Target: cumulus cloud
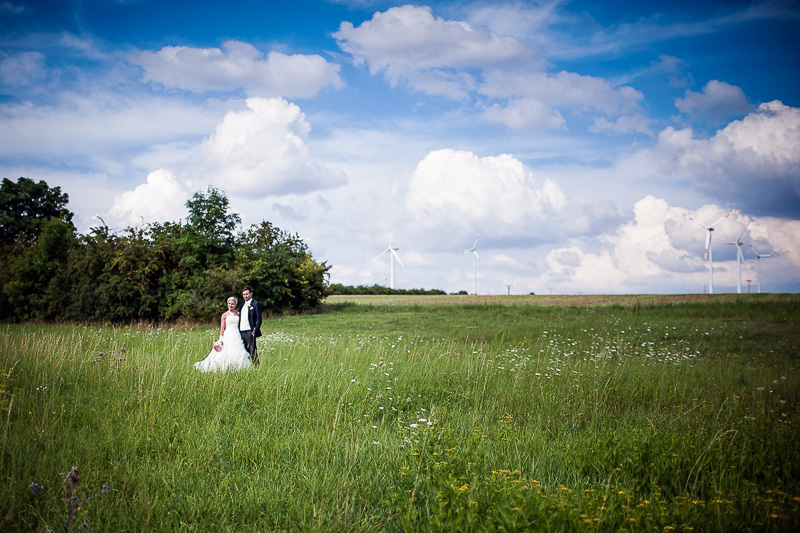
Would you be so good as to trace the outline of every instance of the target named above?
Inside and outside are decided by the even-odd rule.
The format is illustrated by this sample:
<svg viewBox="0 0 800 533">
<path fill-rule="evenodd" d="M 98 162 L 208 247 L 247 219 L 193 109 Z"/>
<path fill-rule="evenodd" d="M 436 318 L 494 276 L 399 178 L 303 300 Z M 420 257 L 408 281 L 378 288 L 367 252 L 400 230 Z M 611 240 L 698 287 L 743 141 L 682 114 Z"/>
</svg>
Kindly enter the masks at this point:
<svg viewBox="0 0 800 533">
<path fill-rule="evenodd" d="M 464 229 L 489 228 L 498 235 L 508 234 L 510 228 L 544 218 L 563 209 L 567 200 L 557 183 L 547 178 L 538 183 L 531 172 L 527 170 L 521 162 L 508 154 L 486 157 L 480 157 L 470 152 L 443 149 L 431 152 L 419 162 L 408 186 L 407 197 L 407 207 L 411 213 L 429 225 L 454 224 Z"/>
<path fill-rule="evenodd" d="M 604 293 L 639 292 L 695 292 L 708 285 L 708 269 L 703 259 L 706 231 L 689 218 L 708 224 L 725 216 L 728 211 L 711 203 L 691 212 L 682 208 L 669 205 L 664 199 L 648 196 L 635 203 L 633 219 L 621 225 L 615 230 L 596 239 L 593 245 L 580 242 L 551 250 L 545 258 L 546 273 L 540 278 L 540 283 L 560 287 L 562 291 L 576 291 Z M 786 283 L 797 284 L 800 264 L 800 253 L 794 251 L 800 246 L 800 221 L 790 221 L 766 217 L 754 217 L 737 213 L 717 225 L 712 244 L 714 251 L 714 282 L 716 289 L 734 290 L 737 284 L 736 248 L 727 244 L 742 237 L 744 243 L 763 238 L 763 247 L 785 253 L 780 264 L 773 265 L 771 285 Z M 754 255 L 746 249 L 743 276 L 753 268 Z"/>
<path fill-rule="evenodd" d="M 714 198 L 734 204 L 742 209 L 759 215 L 800 216 L 800 109 L 787 106 L 777 101 L 762 104 L 743 119 L 732 122 L 708 139 L 697 139 L 691 129 L 677 130 L 669 126 L 659 134 L 659 150 L 662 156 L 662 165 L 666 171 L 687 173 L 693 177 L 697 188 Z"/>
<path fill-rule="evenodd" d="M 329 63 L 319 55 L 284 54 L 272 50 L 266 56 L 251 44 L 237 41 L 228 41 L 219 48 L 194 48 L 182 46 L 166 46 L 158 51 L 143 51 L 129 57 L 130 62 L 140 66 L 145 70 L 145 80 L 158 82 L 165 86 L 200 92 L 246 90 L 248 94 L 266 97 L 276 96 L 289 97 L 313 97 L 326 87 L 340 88 L 344 85 L 339 73 L 339 65 Z"/>
<path fill-rule="evenodd" d="M 414 85 L 420 73 L 435 72 L 453 82 L 450 69 L 484 68 L 489 66 L 530 60 L 530 51 L 515 38 L 496 34 L 481 26 L 474 26 L 462 21 L 445 20 L 434 16 L 430 7 L 406 5 L 375 13 L 372 18 L 356 27 L 351 22 L 343 22 L 333 35 L 342 50 L 352 55 L 357 65 L 367 65 L 372 74 L 383 72 L 392 85 L 402 82 L 407 83 L 415 89 L 458 97 L 463 95 L 466 89 L 456 90 L 451 86 L 445 88 L 428 85 Z"/>
<path fill-rule="evenodd" d="M 184 159 L 170 159 L 170 166 L 150 173 L 145 183 L 116 197 L 112 208 L 105 216 L 119 225 L 166 220 L 175 220 L 183 214 L 183 205 L 200 184 L 217 186 L 230 197 L 238 197 L 245 201 L 253 201 L 267 197 L 305 193 L 339 186 L 346 181 L 344 174 L 314 162 L 306 142 L 311 129 L 299 107 L 282 99 L 249 98 L 246 102 L 246 109 L 229 111 L 217 125 L 215 131 L 196 145 L 180 151 Z"/>
<path fill-rule="evenodd" d="M 178 221 L 186 215 L 185 203 L 193 192 L 185 181 L 180 179 L 169 170 L 159 169 L 148 174 L 146 182 L 116 197 L 111 208 L 102 218 L 111 226 L 136 226 L 143 222 L 155 222 Z"/>
<path fill-rule="evenodd" d="M 203 158 L 201 165 L 196 171 L 228 192 L 257 198 L 267 196 L 306 192 L 339 186 L 346 181 L 343 173 L 331 170 L 313 160 L 306 142 L 311 129 L 299 107 L 282 99 L 251 98 L 246 101 L 247 109 L 227 113 L 212 135 L 201 143 L 199 151 Z"/>
<path fill-rule="evenodd" d="M 686 91 L 685 96 L 676 100 L 675 105 L 681 112 L 690 116 L 695 120 L 700 119 L 712 124 L 720 124 L 734 116 L 741 116 L 754 110 L 754 106 L 747 102 L 745 95 L 741 88 L 716 80 L 711 80 L 700 92 Z"/>
</svg>

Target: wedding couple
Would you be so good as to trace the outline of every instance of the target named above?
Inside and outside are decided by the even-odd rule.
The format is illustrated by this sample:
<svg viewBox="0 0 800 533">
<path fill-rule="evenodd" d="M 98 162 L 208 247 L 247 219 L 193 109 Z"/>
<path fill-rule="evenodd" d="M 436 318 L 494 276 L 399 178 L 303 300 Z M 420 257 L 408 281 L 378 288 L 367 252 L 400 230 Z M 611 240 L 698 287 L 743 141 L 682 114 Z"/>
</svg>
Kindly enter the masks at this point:
<svg viewBox="0 0 800 533">
<path fill-rule="evenodd" d="M 203 372 L 218 371 L 224 371 L 230 369 L 243 369 L 258 365 L 256 338 L 261 336 L 262 310 L 261 304 L 252 298 L 253 293 L 251 287 L 245 286 L 242 290 L 242 295 L 244 302 L 237 311 L 238 299 L 232 296 L 227 299 L 228 310 L 221 315 L 220 337 L 214 348 L 204 360 L 194 364 L 195 368 Z"/>
</svg>

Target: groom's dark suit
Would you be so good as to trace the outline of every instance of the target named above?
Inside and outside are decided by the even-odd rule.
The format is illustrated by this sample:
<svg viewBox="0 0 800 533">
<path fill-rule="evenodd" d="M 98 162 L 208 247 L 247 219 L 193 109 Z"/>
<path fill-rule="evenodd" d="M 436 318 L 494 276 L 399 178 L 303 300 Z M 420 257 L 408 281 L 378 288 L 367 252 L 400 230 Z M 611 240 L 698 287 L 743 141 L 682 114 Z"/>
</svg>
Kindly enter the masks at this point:
<svg viewBox="0 0 800 533">
<path fill-rule="evenodd" d="M 246 349 L 250 355 L 251 361 L 255 366 L 258 362 L 256 339 L 262 335 L 260 329 L 262 322 L 262 308 L 259 302 L 251 298 L 248 305 L 248 301 L 245 301 L 240 309 L 239 323 L 241 336 Z M 243 327 L 243 318 L 247 312 L 246 316 L 249 323 L 250 329 L 247 329 L 247 321 Z"/>
</svg>

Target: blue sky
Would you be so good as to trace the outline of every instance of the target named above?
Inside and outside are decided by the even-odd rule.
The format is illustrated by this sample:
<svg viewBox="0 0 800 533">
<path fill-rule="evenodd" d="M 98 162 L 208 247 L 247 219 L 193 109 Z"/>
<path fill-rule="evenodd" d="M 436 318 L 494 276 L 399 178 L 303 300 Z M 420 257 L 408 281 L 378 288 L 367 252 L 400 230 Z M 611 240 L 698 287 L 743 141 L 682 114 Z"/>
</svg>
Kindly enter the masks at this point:
<svg viewBox="0 0 800 533">
<path fill-rule="evenodd" d="M 758 290 L 758 263 L 752 250 L 774 255 L 760 261 L 762 291 L 800 291 L 800 86 L 798 58 L 799 2 L 575 2 L 432 2 L 412 4 L 364 0 L 274 2 L 262 1 L 0 1 L 0 175 L 42 179 L 67 191 L 79 230 L 85 232 L 102 218 L 112 229 L 185 217 L 185 199 L 211 185 L 223 189 L 247 225 L 266 219 L 305 238 L 315 258 L 331 265 L 331 282 L 474 291 L 484 294 L 671 293 L 700 292 L 736 292 L 740 273 L 744 292 Z M 703 255 L 708 225 L 722 218 L 712 235 L 713 281 Z M 399 249 L 392 281 L 388 255 L 376 257 L 391 244 Z M 478 235 L 479 264 L 468 253 Z M 741 241 L 743 263 L 737 264 L 736 241 Z"/>
</svg>

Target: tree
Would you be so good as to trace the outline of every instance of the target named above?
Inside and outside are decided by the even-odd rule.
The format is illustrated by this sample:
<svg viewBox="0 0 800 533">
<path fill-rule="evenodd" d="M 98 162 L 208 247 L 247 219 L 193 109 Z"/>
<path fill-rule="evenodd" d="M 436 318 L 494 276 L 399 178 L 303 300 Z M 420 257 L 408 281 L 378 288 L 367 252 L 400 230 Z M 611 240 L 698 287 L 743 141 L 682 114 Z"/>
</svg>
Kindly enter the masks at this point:
<svg viewBox="0 0 800 533">
<path fill-rule="evenodd" d="M 33 242 L 39 234 L 45 222 L 53 217 L 71 225 L 73 214 L 66 207 L 69 195 L 62 193 L 60 187 L 49 187 L 47 183 L 41 180 L 37 183 L 28 178 L 20 177 L 16 183 L 4 177 L 0 188 L 0 244 L 9 245 L 21 241 Z"/>
<path fill-rule="evenodd" d="M 33 245 L 27 248 L 10 263 L 9 280 L 3 285 L 3 292 L 9 306 L 13 304 L 15 318 L 53 318 L 59 314 L 58 304 L 62 297 L 55 281 L 59 272 L 67 261 L 68 253 L 75 240 L 74 229 L 71 223 L 52 217 L 41 225 L 41 232 Z"/>
<path fill-rule="evenodd" d="M 206 195 L 200 192 L 195 193 L 191 199 L 186 202 L 189 213 L 181 240 L 181 247 L 183 252 L 182 263 L 192 270 L 198 270 L 221 265 L 233 259 L 235 243 L 235 230 L 242 223 L 239 214 L 229 212 L 229 202 L 225 194 L 213 187 L 209 186 Z"/>
<path fill-rule="evenodd" d="M 0 186 L 0 316 L 10 316 L 12 305 L 15 309 L 29 297 L 34 298 L 33 306 L 42 304 L 42 263 L 31 264 L 54 250 L 52 246 L 58 243 L 49 242 L 31 256 L 31 249 L 48 221 L 55 220 L 62 223 L 62 230 L 71 234 L 74 230 L 71 220 L 73 215 L 66 207 L 69 196 L 61 193 L 60 187 L 50 188 L 45 181 L 35 182 L 27 178 L 21 177 L 15 182 L 4 177 Z M 23 311 L 26 315 L 31 309 Z"/>
<path fill-rule="evenodd" d="M 263 221 L 258 225 L 254 225 L 240 236 L 238 240 L 236 264 L 240 265 L 245 282 L 253 288 L 257 298 L 267 309 L 277 312 L 288 310 L 309 310 L 315 308 L 325 295 L 325 278 L 330 267 L 323 263 L 316 263 L 308 252 L 307 247 L 299 236 L 290 234 L 281 230 L 268 221 Z"/>
</svg>

